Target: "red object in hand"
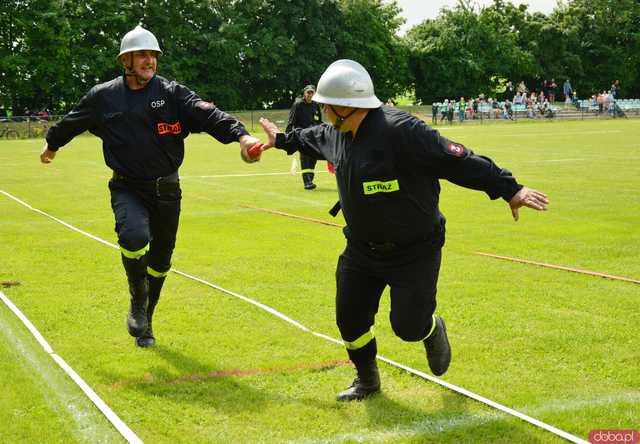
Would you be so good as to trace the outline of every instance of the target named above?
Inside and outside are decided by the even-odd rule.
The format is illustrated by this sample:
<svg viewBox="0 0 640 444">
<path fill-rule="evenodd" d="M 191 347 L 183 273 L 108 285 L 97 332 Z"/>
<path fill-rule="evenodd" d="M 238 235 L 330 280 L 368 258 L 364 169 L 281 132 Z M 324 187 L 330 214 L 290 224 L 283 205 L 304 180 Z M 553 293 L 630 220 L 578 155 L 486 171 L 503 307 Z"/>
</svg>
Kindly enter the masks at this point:
<svg viewBox="0 0 640 444">
<path fill-rule="evenodd" d="M 247 152 L 249 157 L 252 159 L 257 159 L 261 156 L 262 148 L 264 145 L 260 143 L 255 144 L 249 148 Z"/>
<path fill-rule="evenodd" d="M 335 174 L 335 169 L 334 165 L 330 162 L 327 162 L 327 169 L 329 173 L 334 174 Z"/>
</svg>

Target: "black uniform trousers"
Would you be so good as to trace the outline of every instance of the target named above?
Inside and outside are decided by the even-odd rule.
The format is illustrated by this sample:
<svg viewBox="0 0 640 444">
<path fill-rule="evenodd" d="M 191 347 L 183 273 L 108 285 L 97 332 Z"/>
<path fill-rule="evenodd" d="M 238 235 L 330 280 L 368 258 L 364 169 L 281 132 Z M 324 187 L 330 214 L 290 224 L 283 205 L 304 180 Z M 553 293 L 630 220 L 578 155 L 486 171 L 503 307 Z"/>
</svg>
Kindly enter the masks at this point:
<svg viewBox="0 0 640 444">
<path fill-rule="evenodd" d="M 303 176 L 303 181 L 305 184 L 313 182 L 314 176 L 314 172 L 317 161 L 314 157 L 301 153 L 300 154 L 300 160 L 301 168 Z M 305 170 L 311 170 L 306 172 Z M 306 173 L 309 176 L 305 176 Z"/>
<path fill-rule="evenodd" d="M 426 337 L 432 326 L 432 316 L 436 308 L 436 296 L 438 275 L 441 261 L 441 247 L 435 248 L 431 245 L 417 244 L 405 249 L 395 248 L 392 244 L 378 245 L 360 244 L 348 241 L 346 249 L 339 258 L 336 273 L 337 288 L 336 301 L 336 321 L 343 340 L 353 342 L 369 332 L 374 324 L 382 292 L 387 284 L 390 288 L 390 323 L 395 334 L 405 341 L 420 341 Z M 377 352 L 374 339 L 359 350 L 348 350 L 351 360 L 373 361 Z"/>
<path fill-rule="evenodd" d="M 111 204 L 115 217 L 115 228 L 120 246 L 129 251 L 139 251 L 149 244 L 149 249 L 145 257 L 145 264 L 157 272 L 164 273 L 170 269 L 172 255 L 175 245 L 180 213 L 181 197 L 181 191 L 177 174 L 154 181 L 140 181 L 114 177 L 109 183 L 109 187 L 111 194 Z"/>
</svg>

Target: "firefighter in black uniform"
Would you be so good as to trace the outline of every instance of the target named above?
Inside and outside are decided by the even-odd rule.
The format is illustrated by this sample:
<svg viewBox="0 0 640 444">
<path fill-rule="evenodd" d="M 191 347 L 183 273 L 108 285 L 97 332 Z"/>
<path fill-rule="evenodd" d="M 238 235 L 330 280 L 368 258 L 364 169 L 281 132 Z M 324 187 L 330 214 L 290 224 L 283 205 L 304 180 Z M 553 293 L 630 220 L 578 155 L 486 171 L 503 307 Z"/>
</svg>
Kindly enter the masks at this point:
<svg viewBox="0 0 640 444">
<path fill-rule="evenodd" d="M 47 132 L 45 145 L 40 155 L 41 163 L 51 163 L 58 149 L 86 130 L 102 139 L 105 162 L 114 172 L 109 185 L 117 235 L 131 296 L 127 324 L 129 333 L 136 338 L 136 345 L 146 348 L 155 344 L 152 326 L 152 318 L 166 275 L 170 268 L 179 220 L 181 196 L 178 171 L 184 157 L 184 139 L 192 132 L 206 132 L 222 143 L 240 141 L 242 158 L 248 162 L 254 161 L 248 155 L 248 149 L 260 141 L 250 135 L 238 120 L 218 109 L 212 104 L 204 101 L 186 87 L 156 75 L 158 56 L 162 53 L 154 34 L 138 26 L 123 37 L 120 52 L 117 58 L 124 68 L 124 75 L 93 87 L 81 100 L 73 110 Z"/>
<path fill-rule="evenodd" d="M 349 60 L 339 60 L 330 65 L 320 79 L 314 101 L 323 104 L 327 120 L 332 123 L 284 134 L 270 121 L 261 118 L 261 123 L 270 140 L 263 148 L 274 146 L 292 153 L 299 150 L 318 159 L 326 159 L 334 164 L 340 203 L 346 222 L 344 230 L 347 244 L 337 263 L 336 321 L 349 356 L 357 369 L 357 377 L 349 388 L 338 394 L 338 401 L 358 400 L 381 390 L 376 360 L 377 349 L 373 326 L 381 295 L 386 284 L 391 288 L 390 321 L 395 334 L 405 341 L 421 341 L 424 345 L 430 370 L 436 375 L 444 375 L 451 361 L 451 349 L 443 319 L 436 315 L 436 287 L 445 232 L 445 220 L 438 207 L 440 188 L 439 179 L 445 179 L 462 186 L 486 192 L 491 199 L 503 198 L 509 203 L 514 219 L 518 220 L 518 209 L 524 206 L 544 211 L 548 203 L 546 195 L 518 184 L 509 171 L 498 167 L 492 160 L 475 154 L 464 146 L 446 139 L 422 121 L 401 110 L 383 106 L 375 95 L 370 76 L 359 63 Z"/>
<path fill-rule="evenodd" d="M 295 129 L 302 128 L 307 128 L 322 123 L 321 109 L 318 103 L 311 101 L 315 92 L 315 85 L 307 85 L 303 90 L 303 99 L 294 103 L 290 111 L 286 132 L 289 132 Z M 300 160 L 304 189 L 308 190 L 312 190 L 317 187 L 313 182 L 316 163 L 316 158 L 300 151 Z"/>
</svg>

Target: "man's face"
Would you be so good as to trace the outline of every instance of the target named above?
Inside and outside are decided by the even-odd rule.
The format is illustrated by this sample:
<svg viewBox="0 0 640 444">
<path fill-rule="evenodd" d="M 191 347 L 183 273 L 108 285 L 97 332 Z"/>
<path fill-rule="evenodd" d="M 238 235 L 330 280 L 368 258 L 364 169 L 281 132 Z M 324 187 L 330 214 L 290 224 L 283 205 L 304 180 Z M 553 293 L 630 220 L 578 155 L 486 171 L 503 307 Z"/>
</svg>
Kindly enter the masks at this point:
<svg viewBox="0 0 640 444">
<path fill-rule="evenodd" d="M 151 80 L 155 74 L 157 69 L 157 55 L 155 51 L 147 50 L 143 50 L 141 51 L 133 51 L 131 54 L 131 60 L 132 70 L 141 81 L 145 83 Z"/>
<path fill-rule="evenodd" d="M 333 107 L 327 104 L 323 104 L 322 110 L 330 124 L 335 127 L 337 121 L 339 116 L 334 112 L 334 110 L 344 116 L 345 116 L 353 109 L 346 107 L 334 105 Z M 337 130 L 341 132 L 346 132 L 350 131 L 350 126 L 347 118 Z"/>
<path fill-rule="evenodd" d="M 309 104 L 312 100 L 314 93 L 314 91 L 312 90 L 309 90 L 305 91 L 303 96 L 305 101 Z"/>
</svg>

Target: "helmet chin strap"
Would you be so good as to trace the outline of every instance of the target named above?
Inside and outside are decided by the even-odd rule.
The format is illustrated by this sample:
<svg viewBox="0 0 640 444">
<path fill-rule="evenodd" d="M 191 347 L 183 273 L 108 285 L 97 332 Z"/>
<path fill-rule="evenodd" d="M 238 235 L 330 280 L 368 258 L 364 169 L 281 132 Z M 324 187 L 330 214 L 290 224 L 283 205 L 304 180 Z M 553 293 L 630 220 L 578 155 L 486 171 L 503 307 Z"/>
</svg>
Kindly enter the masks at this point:
<svg viewBox="0 0 640 444">
<path fill-rule="evenodd" d="M 333 106 L 334 105 L 329 105 L 329 106 L 332 111 L 337 117 L 336 121 L 333 125 L 336 130 L 340 130 L 341 127 L 346 120 L 358 110 L 358 108 L 353 108 L 351 112 L 350 112 L 345 116 L 340 115 Z"/>
</svg>

